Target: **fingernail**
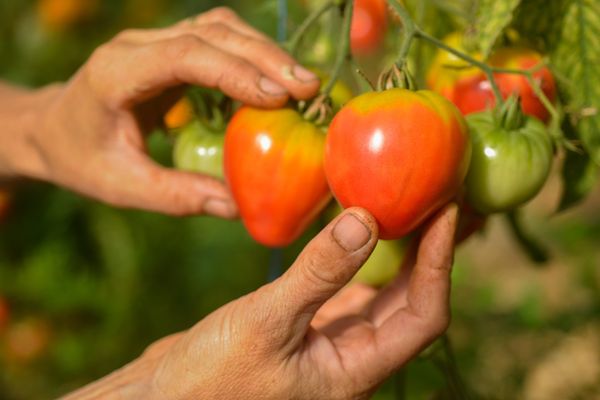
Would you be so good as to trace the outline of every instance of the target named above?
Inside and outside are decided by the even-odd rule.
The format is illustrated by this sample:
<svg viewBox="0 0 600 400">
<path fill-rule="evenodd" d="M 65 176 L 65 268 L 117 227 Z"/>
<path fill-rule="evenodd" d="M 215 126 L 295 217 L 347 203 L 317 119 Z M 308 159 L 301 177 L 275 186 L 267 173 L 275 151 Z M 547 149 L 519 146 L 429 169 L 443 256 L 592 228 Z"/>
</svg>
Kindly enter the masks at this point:
<svg viewBox="0 0 600 400">
<path fill-rule="evenodd" d="M 293 68 L 293 75 L 297 80 L 308 83 L 313 81 L 318 80 L 318 76 L 314 73 L 309 70 L 306 69 L 299 65 L 295 65 Z"/>
<path fill-rule="evenodd" d="M 232 218 L 236 216 L 236 211 L 230 202 L 220 199 L 212 198 L 207 200 L 204 204 L 204 209 L 205 213 L 218 216 L 224 217 L 228 217 Z"/>
<path fill-rule="evenodd" d="M 277 83 L 265 77 L 261 77 L 259 81 L 259 86 L 262 91 L 269 94 L 274 95 L 282 95 L 286 93 L 286 89 Z"/>
<path fill-rule="evenodd" d="M 354 215 L 352 213 L 348 213 L 339 220 L 335 226 L 332 233 L 334 238 L 339 245 L 347 251 L 354 251 L 363 247 L 370 239 L 371 233 L 367 226 Z"/>
</svg>

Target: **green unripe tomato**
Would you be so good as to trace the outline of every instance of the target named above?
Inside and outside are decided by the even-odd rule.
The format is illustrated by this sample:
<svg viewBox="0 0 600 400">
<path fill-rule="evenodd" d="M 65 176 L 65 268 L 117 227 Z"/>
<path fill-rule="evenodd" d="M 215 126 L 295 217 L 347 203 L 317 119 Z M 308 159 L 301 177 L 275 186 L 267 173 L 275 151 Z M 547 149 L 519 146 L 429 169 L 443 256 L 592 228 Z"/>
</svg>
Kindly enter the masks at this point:
<svg viewBox="0 0 600 400">
<path fill-rule="evenodd" d="M 177 169 L 200 173 L 222 179 L 223 177 L 223 152 L 224 134 L 210 129 L 199 121 L 193 121 L 184 128 L 177 136 L 173 152 L 173 157 L 174 163 Z"/>
<path fill-rule="evenodd" d="M 466 119 L 470 130 L 472 146 L 472 155 L 470 168 L 466 179 L 467 197 L 470 204 L 479 212 L 485 214 L 508 211 L 520 206 L 534 197 L 544 185 L 550 170 L 553 152 L 551 140 L 544 124 L 534 117 L 526 117 L 515 129 L 504 128 L 491 111 L 467 115 Z"/>
<path fill-rule="evenodd" d="M 405 254 L 406 247 L 404 241 L 400 240 L 379 240 L 375 248 L 369 258 L 353 278 L 353 281 L 363 283 L 372 286 L 379 287 L 391 282 L 398 273 Z"/>
</svg>

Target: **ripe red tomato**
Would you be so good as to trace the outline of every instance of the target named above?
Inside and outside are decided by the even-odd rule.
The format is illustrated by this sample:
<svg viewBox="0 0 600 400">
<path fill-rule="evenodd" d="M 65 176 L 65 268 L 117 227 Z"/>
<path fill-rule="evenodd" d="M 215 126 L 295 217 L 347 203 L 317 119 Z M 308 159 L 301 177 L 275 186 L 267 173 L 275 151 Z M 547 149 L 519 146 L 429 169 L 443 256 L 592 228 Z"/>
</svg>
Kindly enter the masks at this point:
<svg viewBox="0 0 600 400">
<path fill-rule="evenodd" d="M 482 111 L 494 107 L 495 99 L 489 82 L 483 73 L 455 56 L 439 49 L 428 73 L 427 81 L 430 88 L 443 95 L 455 104 L 464 115 Z M 524 113 L 536 117 L 545 122 L 549 119 L 548 112 L 534 92 L 526 78 L 522 75 L 498 73 L 494 76 L 504 100 L 512 94 L 518 94 L 521 99 L 521 103 Z M 487 62 L 494 67 L 514 69 L 528 69 L 538 65 L 542 58 L 538 53 L 530 49 L 519 47 L 502 48 L 494 52 Z M 534 73 L 534 79 L 540 82 L 542 90 L 551 102 L 556 99 L 556 89 L 554 79 L 548 68 L 544 67 Z M 466 50 L 461 46 L 462 38 L 461 34 L 454 33 L 444 39 L 445 43 L 464 52 Z M 478 54 L 473 54 L 475 58 L 480 58 Z"/>
<path fill-rule="evenodd" d="M 351 26 L 351 47 L 353 54 L 362 55 L 368 54 L 378 49 L 384 38 L 387 25 L 387 5 L 385 0 L 355 0 Z"/>
<path fill-rule="evenodd" d="M 275 247 L 285 246 L 295 240 L 331 198 L 323 168 L 323 152 L 325 140 L 325 133 L 313 124 L 303 119 L 299 113 L 291 109 L 265 110 L 243 107 L 235 113 L 228 125 L 225 138 L 224 153 L 225 176 L 240 211 L 241 217 L 248 231 L 255 240 L 265 245 Z"/>
<path fill-rule="evenodd" d="M 325 172 L 332 191 L 337 199 L 344 207 L 359 206 L 371 212 L 379 222 L 381 239 L 395 239 L 407 234 L 418 226 L 434 212 L 454 197 L 466 175 L 470 158 L 470 143 L 467 128 L 463 118 L 455 107 L 440 95 L 430 91 L 415 92 L 403 89 L 392 89 L 387 91 L 366 93 L 351 100 L 332 120 L 327 138 L 325 157 Z"/>
</svg>

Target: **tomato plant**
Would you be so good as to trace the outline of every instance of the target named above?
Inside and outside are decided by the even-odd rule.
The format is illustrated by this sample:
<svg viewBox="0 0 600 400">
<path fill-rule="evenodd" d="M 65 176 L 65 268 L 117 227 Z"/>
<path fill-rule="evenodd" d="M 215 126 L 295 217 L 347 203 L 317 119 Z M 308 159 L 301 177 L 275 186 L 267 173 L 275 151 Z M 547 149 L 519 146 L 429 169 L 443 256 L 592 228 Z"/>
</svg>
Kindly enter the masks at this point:
<svg viewBox="0 0 600 400">
<path fill-rule="evenodd" d="M 324 132 L 312 123 L 304 120 L 299 113 L 291 109 L 265 110 L 248 107 L 243 107 L 235 113 L 226 130 L 224 153 L 225 176 L 240 211 L 241 217 L 252 238 L 265 245 L 275 247 L 285 246 L 297 238 L 318 213 L 328 202 L 330 195 L 323 169 L 323 151 L 325 139 Z"/>
<path fill-rule="evenodd" d="M 468 202 L 479 212 L 486 213 L 509 211 L 525 203 L 537 194 L 547 179 L 552 161 L 552 144 L 545 125 L 536 118 L 516 115 L 506 115 L 509 120 L 500 118 L 492 112 L 487 111 L 466 116 L 472 137 L 473 148 L 472 159 L 466 182 Z M 516 113 L 520 113 L 517 100 L 514 104 L 507 103 L 507 107 L 517 107 Z"/>
<path fill-rule="evenodd" d="M 383 42 L 386 30 L 387 22 L 387 6 L 385 0 L 355 0 L 351 29 L 351 44 L 352 52 L 358 55 L 371 53 L 378 49 Z"/>
<path fill-rule="evenodd" d="M 173 158 L 175 166 L 179 169 L 206 174 L 218 178 L 223 178 L 223 154 L 224 132 L 216 131 L 200 121 L 196 120 L 186 126 L 177 136 L 173 152 Z"/>
<path fill-rule="evenodd" d="M 495 104 L 495 100 L 491 86 L 484 73 L 452 54 L 439 49 L 428 73 L 427 79 L 429 87 L 443 95 L 454 103 L 465 115 L 493 108 Z M 519 95 L 522 101 L 523 110 L 525 114 L 537 117 L 543 121 L 547 121 L 549 117 L 549 112 L 534 92 L 526 77 L 518 74 L 502 73 L 495 73 L 494 77 L 503 98 L 507 98 L 511 95 Z M 493 67 L 517 70 L 525 70 L 533 68 L 542 62 L 542 58 L 540 54 L 524 47 L 505 47 L 495 51 L 487 62 Z M 533 79 L 539 82 L 541 89 L 550 101 L 554 101 L 556 97 L 556 91 L 554 79 L 550 71 L 546 66 L 533 71 Z M 462 44 L 462 35 L 455 33 L 450 35 L 445 39 L 445 43 L 455 48 L 463 49 Z M 481 58 L 479 54 L 472 54 L 476 58 Z"/>
<path fill-rule="evenodd" d="M 470 160 L 470 144 L 465 122 L 455 106 L 439 95 L 430 91 L 415 92 L 403 89 L 392 89 L 382 92 L 365 93 L 351 100 L 333 119 L 327 138 L 325 161 L 325 169 L 328 181 L 336 198 L 344 207 L 359 206 L 371 212 L 379 222 L 381 239 L 394 239 L 409 233 L 440 207 L 453 198 L 464 180 Z"/>
</svg>

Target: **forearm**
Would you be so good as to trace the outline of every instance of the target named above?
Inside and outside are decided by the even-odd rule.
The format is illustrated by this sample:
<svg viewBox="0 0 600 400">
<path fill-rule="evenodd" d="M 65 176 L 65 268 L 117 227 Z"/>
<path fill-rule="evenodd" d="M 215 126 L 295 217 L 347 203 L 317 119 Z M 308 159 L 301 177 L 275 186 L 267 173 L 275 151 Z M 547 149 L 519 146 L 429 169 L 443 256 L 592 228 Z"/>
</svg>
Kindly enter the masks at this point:
<svg viewBox="0 0 600 400">
<path fill-rule="evenodd" d="M 0 180 L 12 179 L 22 177 L 35 177 L 39 175 L 43 162 L 35 148 L 35 144 L 31 139 L 31 135 L 35 131 L 41 113 L 48 105 L 53 97 L 61 91 L 61 85 L 54 85 L 35 90 L 31 90 L 10 85 L 0 81 Z"/>
</svg>

